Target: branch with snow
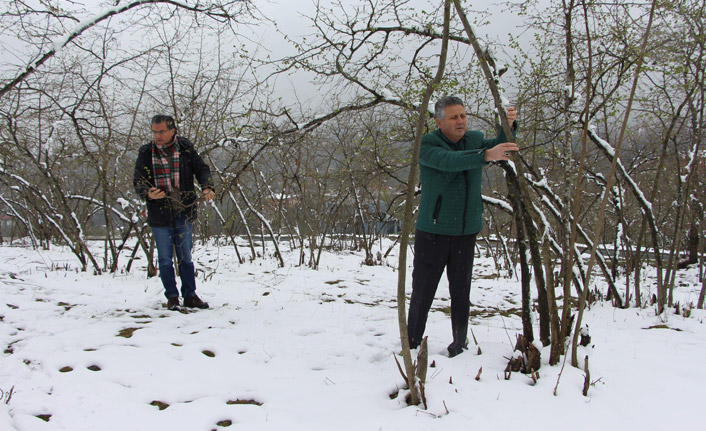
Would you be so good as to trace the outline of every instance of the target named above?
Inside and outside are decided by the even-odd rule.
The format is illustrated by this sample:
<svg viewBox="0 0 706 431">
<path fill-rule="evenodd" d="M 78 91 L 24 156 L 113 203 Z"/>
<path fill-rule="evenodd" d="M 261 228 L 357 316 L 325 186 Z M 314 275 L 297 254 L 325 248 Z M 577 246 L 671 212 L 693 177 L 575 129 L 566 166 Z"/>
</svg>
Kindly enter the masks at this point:
<svg viewBox="0 0 706 431">
<path fill-rule="evenodd" d="M 535 181 L 527 174 L 525 177 L 529 184 L 538 192 L 542 192 L 540 201 L 560 223 L 562 218 L 561 212 L 564 208 L 560 197 L 555 194 L 545 179 Z M 609 271 L 607 262 L 603 255 L 596 249 L 596 258 L 613 293 L 618 300 L 622 301 Z M 585 275 L 586 267 L 580 257 L 582 253 L 579 249 L 577 243 L 574 246 L 574 253 L 578 267 L 575 271 L 579 271 L 580 278 L 585 280 Z M 589 249 L 593 247 L 593 242 L 580 224 L 576 224 L 577 231 L 583 241 L 587 244 Z M 559 255 L 564 255 L 561 251 L 561 246 L 552 239 L 551 235 L 548 235 L 553 250 Z M 546 219 L 542 218 L 543 223 L 549 223 Z M 573 218 L 570 214 L 569 223 Z"/>
<path fill-rule="evenodd" d="M 96 199 L 90 197 L 79 195 L 69 195 L 68 197 L 71 199 L 80 200 L 92 203 L 101 208 L 105 207 L 118 216 L 120 220 L 126 223 L 131 223 L 131 219 L 121 212 L 114 207 Z M 128 201 L 119 199 L 118 202 L 122 204 L 123 209 L 129 208 L 131 205 Z"/>
<path fill-rule="evenodd" d="M 0 201 L 5 204 L 10 211 L 13 215 L 15 217 L 25 226 L 30 237 L 32 243 L 35 248 L 37 245 L 38 241 L 34 233 L 34 230 L 30 221 L 21 216 L 21 214 L 15 209 L 13 205 L 4 198 L 4 196 L 0 195 Z"/>
<path fill-rule="evenodd" d="M 507 202 L 503 200 L 490 197 L 485 195 L 481 195 L 482 200 L 484 204 L 487 204 L 501 209 L 509 214 L 513 214 L 513 209 L 511 205 Z"/>
<path fill-rule="evenodd" d="M 636 198 L 644 214 L 654 220 L 654 216 L 652 212 L 652 205 L 645 196 L 642 191 L 624 167 L 619 157 L 618 158 L 616 165 L 619 171 L 627 182 Z M 611 162 L 615 156 L 615 151 L 610 144 L 599 136 L 597 134 L 595 130 L 595 126 L 590 126 L 588 132 L 588 136 L 606 155 Z"/>
</svg>

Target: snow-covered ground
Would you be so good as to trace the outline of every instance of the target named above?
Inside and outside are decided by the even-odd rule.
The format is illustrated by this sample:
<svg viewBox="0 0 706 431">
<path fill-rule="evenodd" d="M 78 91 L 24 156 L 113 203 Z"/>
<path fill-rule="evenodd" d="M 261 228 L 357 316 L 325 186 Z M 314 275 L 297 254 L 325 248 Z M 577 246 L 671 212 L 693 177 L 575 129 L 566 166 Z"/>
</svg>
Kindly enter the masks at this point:
<svg viewBox="0 0 706 431">
<path fill-rule="evenodd" d="M 76 271 L 76 259 L 66 250 L 39 251 L 21 247 L 0 246 L 0 342 L 3 349 L 0 371 L 0 431 L 9 430 L 175 430 L 465 430 L 469 429 L 574 430 L 620 429 L 624 430 L 705 429 L 702 392 L 706 382 L 706 311 L 693 309 L 689 318 L 672 313 L 657 318 L 652 308 L 619 310 L 606 303 L 594 304 L 585 316 L 592 338 L 592 346 L 579 349 L 581 358 L 588 355 L 592 385 L 586 398 L 582 394 L 584 371 L 565 364 L 555 397 L 554 391 L 562 366 L 548 366 L 549 349 L 543 350 L 539 382 L 517 372 L 505 381 L 503 371 L 512 353 L 515 335 L 521 333 L 519 281 L 496 277 L 492 260 L 478 255 L 471 297 L 473 304 L 471 327 L 483 353 L 478 356 L 476 347 L 450 360 L 445 351 L 451 339 L 446 279 L 442 280 L 427 328 L 431 362 L 426 390 L 429 408 L 407 407 L 394 357 L 400 350 L 396 305 L 397 256 L 390 256 L 387 266 L 363 267 L 360 253 L 325 253 L 319 271 L 297 266 L 291 261 L 282 269 L 273 258 L 238 265 L 231 247 L 198 244 L 194 255 L 199 272 L 198 293 L 213 308 L 186 314 L 166 311 L 159 278 L 146 279 L 143 259 L 127 274 L 94 275 Z M 695 270 L 680 272 L 676 296 L 682 305 L 696 302 L 700 284 Z M 646 294 L 655 287 L 648 279 L 643 283 Z"/>
</svg>

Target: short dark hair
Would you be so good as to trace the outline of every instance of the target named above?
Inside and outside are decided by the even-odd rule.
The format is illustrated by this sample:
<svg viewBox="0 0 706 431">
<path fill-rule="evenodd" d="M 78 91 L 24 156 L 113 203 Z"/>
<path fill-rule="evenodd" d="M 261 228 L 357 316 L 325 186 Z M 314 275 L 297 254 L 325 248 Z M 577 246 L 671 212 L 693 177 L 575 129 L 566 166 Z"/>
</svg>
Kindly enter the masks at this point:
<svg viewBox="0 0 706 431">
<path fill-rule="evenodd" d="M 446 107 L 454 105 L 459 105 L 464 106 L 463 100 L 458 97 L 454 96 L 444 96 L 436 102 L 434 109 L 434 117 L 437 119 L 443 119 L 444 115 L 444 111 Z"/>
<path fill-rule="evenodd" d="M 155 124 L 166 123 L 168 131 L 169 130 L 176 129 L 176 124 L 172 116 L 166 115 L 154 115 L 151 120 L 151 124 Z"/>
</svg>

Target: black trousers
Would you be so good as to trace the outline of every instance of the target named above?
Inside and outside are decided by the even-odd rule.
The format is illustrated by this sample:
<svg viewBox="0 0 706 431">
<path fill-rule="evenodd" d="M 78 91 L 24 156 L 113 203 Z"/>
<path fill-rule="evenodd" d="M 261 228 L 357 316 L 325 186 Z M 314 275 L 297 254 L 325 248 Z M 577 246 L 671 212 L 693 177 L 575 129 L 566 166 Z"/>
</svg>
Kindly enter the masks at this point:
<svg viewBox="0 0 706 431">
<path fill-rule="evenodd" d="M 466 343 L 470 306 L 470 294 L 476 234 L 459 236 L 439 235 L 416 230 L 412 279 L 412 293 L 408 316 L 408 335 L 411 348 L 415 348 L 421 343 L 425 329 L 427 318 L 441 277 L 445 267 L 447 272 L 451 305 L 451 317 L 453 340 L 452 346 L 460 350 Z"/>
</svg>

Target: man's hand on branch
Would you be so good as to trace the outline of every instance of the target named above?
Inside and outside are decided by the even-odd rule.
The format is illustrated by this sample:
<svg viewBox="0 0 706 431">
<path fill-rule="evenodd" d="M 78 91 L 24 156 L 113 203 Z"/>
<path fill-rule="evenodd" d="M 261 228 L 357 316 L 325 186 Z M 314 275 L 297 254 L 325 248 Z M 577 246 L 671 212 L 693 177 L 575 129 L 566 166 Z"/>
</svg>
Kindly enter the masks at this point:
<svg viewBox="0 0 706 431">
<path fill-rule="evenodd" d="M 485 154 L 484 159 L 487 162 L 505 160 L 505 161 L 509 160 L 511 156 L 511 152 L 520 150 L 516 143 L 510 142 L 505 142 L 497 145 L 489 149 L 485 150 Z"/>
<path fill-rule="evenodd" d="M 202 197 L 204 201 L 209 201 L 215 198 L 215 194 L 213 190 L 209 188 L 205 188 L 202 193 Z"/>
<path fill-rule="evenodd" d="M 148 191 L 147 194 L 148 198 L 152 200 L 156 200 L 165 198 L 166 196 L 165 192 L 160 189 L 155 187 L 151 187 Z"/>
<path fill-rule="evenodd" d="M 513 151 L 518 151 L 519 149 L 516 143 L 507 142 L 498 145 L 485 151 L 484 161 L 488 162 L 504 160 L 506 161 L 510 159 Z M 509 125 L 512 126 L 517 117 L 517 110 L 512 106 L 506 107 L 506 115 Z"/>
<path fill-rule="evenodd" d="M 509 125 L 512 127 L 513 124 L 517 117 L 517 112 L 513 106 L 510 106 L 506 108 L 506 116 L 508 120 Z"/>
</svg>

